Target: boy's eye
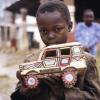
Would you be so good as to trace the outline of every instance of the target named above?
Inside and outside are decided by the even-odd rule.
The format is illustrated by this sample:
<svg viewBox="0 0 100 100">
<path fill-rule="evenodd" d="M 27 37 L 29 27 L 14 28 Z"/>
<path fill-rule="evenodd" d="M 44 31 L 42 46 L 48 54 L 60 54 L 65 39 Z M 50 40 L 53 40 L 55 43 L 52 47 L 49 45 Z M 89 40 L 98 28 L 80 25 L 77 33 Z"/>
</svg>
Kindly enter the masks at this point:
<svg viewBox="0 0 100 100">
<path fill-rule="evenodd" d="M 62 29 L 60 26 L 59 28 L 55 28 L 54 32 L 55 31 L 56 32 L 60 32 Z"/>
<path fill-rule="evenodd" d="M 48 33 L 47 29 L 40 29 L 40 32 L 43 34 L 47 34 Z"/>
</svg>

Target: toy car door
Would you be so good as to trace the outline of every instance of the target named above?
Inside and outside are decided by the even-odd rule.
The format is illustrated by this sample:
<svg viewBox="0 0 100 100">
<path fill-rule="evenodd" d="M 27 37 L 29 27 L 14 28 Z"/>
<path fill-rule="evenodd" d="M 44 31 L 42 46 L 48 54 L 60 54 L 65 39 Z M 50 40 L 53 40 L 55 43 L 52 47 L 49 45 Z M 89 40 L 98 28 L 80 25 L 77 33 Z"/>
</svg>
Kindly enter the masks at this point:
<svg viewBox="0 0 100 100">
<path fill-rule="evenodd" d="M 43 57 L 42 61 L 43 60 L 44 67 L 54 67 L 58 66 L 58 50 L 56 49 L 49 49 L 51 50 L 47 49 L 44 54 Z"/>
</svg>

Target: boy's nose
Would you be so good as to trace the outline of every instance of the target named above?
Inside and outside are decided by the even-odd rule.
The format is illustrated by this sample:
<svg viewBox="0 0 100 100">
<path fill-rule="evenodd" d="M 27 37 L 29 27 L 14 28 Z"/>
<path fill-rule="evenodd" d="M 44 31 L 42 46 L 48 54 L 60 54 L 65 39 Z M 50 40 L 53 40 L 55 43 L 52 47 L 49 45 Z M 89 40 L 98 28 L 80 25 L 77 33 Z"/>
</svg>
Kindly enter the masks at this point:
<svg viewBox="0 0 100 100">
<path fill-rule="evenodd" d="M 50 32 L 48 36 L 50 38 L 54 38 L 55 36 L 56 35 L 52 32 Z"/>
</svg>

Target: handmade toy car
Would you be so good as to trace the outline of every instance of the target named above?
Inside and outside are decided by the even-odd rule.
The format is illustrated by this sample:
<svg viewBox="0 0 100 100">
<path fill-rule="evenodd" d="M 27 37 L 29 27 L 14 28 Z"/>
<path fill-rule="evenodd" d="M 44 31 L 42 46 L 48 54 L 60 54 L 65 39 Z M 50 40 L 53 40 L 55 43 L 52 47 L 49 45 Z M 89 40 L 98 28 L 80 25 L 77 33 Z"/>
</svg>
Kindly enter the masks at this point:
<svg viewBox="0 0 100 100">
<path fill-rule="evenodd" d="M 25 63 L 19 65 L 20 73 L 21 74 L 24 85 L 25 85 L 30 88 L 35 88 L 37 87 L 39 83 L 39 79 L 42 78 L 46 78 L 52 76 L 56 76 L 61 77 L 66 87 L 70 88 L 74 86 L 77 80 L 77 75 L 80 74 L 80 75 L 84 73 L 84 70 L 87 68 L 84 53 L 84 51 L 81 44 L 77 42 L 71 42 L 73 43 L 68 43 L 55 45 L 49 46 L 44 48 L 40 54 L 38 60 L 33 62 Z"/>
</svg>

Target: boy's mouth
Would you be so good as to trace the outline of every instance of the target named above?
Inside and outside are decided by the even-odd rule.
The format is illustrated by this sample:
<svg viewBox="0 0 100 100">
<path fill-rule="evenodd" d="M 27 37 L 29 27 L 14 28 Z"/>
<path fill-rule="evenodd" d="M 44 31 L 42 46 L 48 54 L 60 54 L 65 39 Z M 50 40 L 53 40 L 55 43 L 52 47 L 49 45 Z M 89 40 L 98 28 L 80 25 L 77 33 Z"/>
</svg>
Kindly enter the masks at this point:
<svg viewBox="0 0 100 100">
<path fill-rule="evenodd" d="M 62 43 L 54 42 L 48 42 L 48 45 L 55 45 L 60 44 Z"/>
<path fill-rule="evenodd" d="M 53 42 L 48 42 L 48 45 L 52 45 L 57 44 L 59 43 Z"/>
</svg>

